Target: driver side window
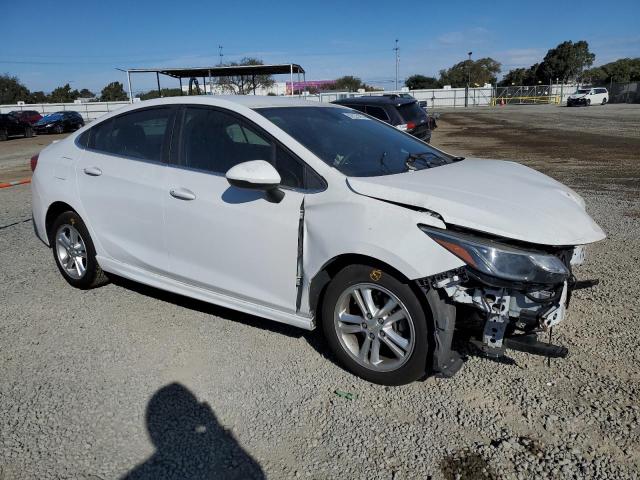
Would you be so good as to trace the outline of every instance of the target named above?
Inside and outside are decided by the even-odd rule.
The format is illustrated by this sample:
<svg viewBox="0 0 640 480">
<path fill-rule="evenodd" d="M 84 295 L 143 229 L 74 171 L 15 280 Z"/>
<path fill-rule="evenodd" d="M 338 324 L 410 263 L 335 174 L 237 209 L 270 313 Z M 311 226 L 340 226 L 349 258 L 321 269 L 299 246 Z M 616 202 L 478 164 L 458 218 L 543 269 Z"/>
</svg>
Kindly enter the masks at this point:
<svg viewBox="0 0 640 480">
<path fill-rule="evenodd" d="M 281 185 L 293 188 L 317 188 L 323 182 L 316 180 L 310 187 L 308 178 L 317 177 L 308 166 L 287 152 L 269 137 L 238 117 L 215 109 L 203 107 L 185 107 L 178 150 L 180 165 L 207 172 L 224 175 L 228 170 L 237 164 L 252 160 L 264 160 L 274 165 L 281 177 Z"/>
</svg>

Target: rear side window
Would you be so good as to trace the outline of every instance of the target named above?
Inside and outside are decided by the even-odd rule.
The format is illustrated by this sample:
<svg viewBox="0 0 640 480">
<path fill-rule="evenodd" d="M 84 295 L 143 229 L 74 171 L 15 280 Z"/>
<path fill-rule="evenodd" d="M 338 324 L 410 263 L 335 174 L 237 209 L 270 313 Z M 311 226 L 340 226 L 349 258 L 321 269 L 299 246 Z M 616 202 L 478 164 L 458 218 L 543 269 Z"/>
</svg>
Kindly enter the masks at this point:
<svg viewBox="0 0 640 480">
<path fill-rule="evenodd" d="M 102 152 L 124 156 L 143 160 L 162 161 L 163 157 L 163 148 L 165 141 L 165 135 L 168 131 L 172 112 L 170 108 L 157 108 L 153 109 L 136 111 L 119 116 L 101 123 L 92 128 L 89 140 L 89 148 Z"/>
<path fill-rule="evenodd" d="M 183 166 L 217 174 L 224 174 L 235 165 L 249 160 L 265 160 L 272 164 L 280 174 L 283 186 L 295 188 L 321 188 L 323 182 L 309 167 L 280 146 L 268 136 L 234 115 L 210 108 L 187 107 L 184 112 L 179 150 L 179 163 Z"/>
<path fill-rule="evenodd" d="M 426 115 L 423 109 L 419 106 L 417 102 L 413 102 L 411 103 L 403 104 L 398 107 L 398 110 L 401 116 L 406 122 L 419 120 L 425 117 Z"/>
<path fill-rule="evenodd" d="M 386 112 L 383 108 L 376 106 L 367 106 L 366 109 L 366 113 L 380 120 L 387 122 L 391 121 L 390 120 Z"/>
</svg>

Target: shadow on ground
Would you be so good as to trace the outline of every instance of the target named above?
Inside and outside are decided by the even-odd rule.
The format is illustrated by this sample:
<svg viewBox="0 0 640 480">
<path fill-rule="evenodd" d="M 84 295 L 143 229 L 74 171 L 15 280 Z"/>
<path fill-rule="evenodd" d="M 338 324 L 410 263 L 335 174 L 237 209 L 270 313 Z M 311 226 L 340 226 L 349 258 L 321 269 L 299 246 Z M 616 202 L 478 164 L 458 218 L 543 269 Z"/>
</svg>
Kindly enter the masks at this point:
<svg viewBox="0 0 640 480">
<path fill-rule="evenodd" d="M 125 475 L 121 480 L 162 480 L 179 479 L 188 480 L 211 479 L 262 479 L 266 478 L 258 462 L 251 457 L 238 443 L 232 433 L 219 424 L 213 411 L 207 403 L 200 403 L 192 392 L 180 384 L 174 383 L 159 389 L 149 401 L 146 411 L 146 424 L 149 436 L 156 449 L 153 455 Z"/>
</svg>

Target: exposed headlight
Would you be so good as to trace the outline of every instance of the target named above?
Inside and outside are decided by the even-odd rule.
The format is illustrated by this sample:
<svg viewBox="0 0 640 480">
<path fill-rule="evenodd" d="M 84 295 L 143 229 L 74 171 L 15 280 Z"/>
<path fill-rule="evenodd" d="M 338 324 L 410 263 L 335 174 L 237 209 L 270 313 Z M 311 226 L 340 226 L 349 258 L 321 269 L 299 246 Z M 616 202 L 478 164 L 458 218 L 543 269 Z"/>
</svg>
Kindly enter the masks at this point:
<svg viewBox="0 0 640 480">
<path fill-rule="evenodd" d="M 474 269 L 484 274 L 506 280 L 531 283 L 554 284 L 564 281 L 571 273 L 558 257 L 549 254 L 524 250 L 490 240 L 470 235 L 419 225 L 420 228 L 436 242 L 458 257 Z"/>
</svg>

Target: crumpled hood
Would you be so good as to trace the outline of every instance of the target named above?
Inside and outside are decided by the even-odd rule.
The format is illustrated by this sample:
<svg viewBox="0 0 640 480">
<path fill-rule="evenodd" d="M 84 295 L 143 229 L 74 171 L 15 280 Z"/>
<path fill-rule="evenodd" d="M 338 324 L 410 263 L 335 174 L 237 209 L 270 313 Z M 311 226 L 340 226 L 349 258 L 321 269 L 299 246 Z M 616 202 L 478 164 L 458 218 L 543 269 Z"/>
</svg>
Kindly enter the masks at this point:
<svg viewBox="0 0 640 480">
<path fill-rule="evenodd" d="M 582 198 L 571 189 L 544 174 L 514 162 L 468 158 L 462 161 L 443 166 L 387 176 L 369 177 L 348 177 L 348 184 L 356 193 L 375 198 L 425 208 L 441 215 L 445 223 L 451 224 L 504 237 L 542 245 L 580 245 L 594 242 L 605 238 L 605 234 L 586 212 Z"/>
<path fill-rule="evenodd" d="M 568 98 L 573 99 L 577 99 L 582 98 L 587 96 L 587 93 L 573 93 L 575 94 L 571 94 Z"/>
</svg>

